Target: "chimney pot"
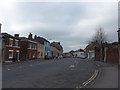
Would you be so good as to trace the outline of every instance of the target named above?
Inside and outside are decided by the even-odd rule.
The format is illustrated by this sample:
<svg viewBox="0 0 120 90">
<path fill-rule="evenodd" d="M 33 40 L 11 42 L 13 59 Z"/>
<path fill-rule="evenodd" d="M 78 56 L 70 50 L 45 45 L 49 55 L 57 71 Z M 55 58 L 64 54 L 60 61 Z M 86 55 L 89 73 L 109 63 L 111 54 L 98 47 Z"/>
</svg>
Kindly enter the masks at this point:
<svg viewBox="0 0 120 90">
<path fill-rule="evenodd" d="M 14 36 L 18 38 L 19 36 L 19 34 L 14 34 Z"/>
<path fill-rule="evenodd" d="M 35 40 L 37 37 L 37 35 L 35 35 L 34 38 Z"/>
<path fill-rule="evenodd" d="M 29 35 L 28 34 L 28 39 L 32 39 L 32 36 L 31 31 Z"/>
</svg>

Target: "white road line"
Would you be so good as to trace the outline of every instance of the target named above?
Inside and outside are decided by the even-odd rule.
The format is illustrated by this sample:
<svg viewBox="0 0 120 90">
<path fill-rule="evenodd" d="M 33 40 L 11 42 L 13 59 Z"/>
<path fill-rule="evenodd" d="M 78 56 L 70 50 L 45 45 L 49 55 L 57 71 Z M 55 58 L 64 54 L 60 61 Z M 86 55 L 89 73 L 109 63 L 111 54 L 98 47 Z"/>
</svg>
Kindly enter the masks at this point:
<svg viewBox="0 0 120 90">
<path fill-rule="evenodd" d="M 76 66 L 74 65 L 70 65 L 69 68 L 74 68 Z"/>
<path fill-rule="evenodd" d="M 7 70 L 10 71 L 8 70 L 12 70 L 8 68 Z"/>
</svg>

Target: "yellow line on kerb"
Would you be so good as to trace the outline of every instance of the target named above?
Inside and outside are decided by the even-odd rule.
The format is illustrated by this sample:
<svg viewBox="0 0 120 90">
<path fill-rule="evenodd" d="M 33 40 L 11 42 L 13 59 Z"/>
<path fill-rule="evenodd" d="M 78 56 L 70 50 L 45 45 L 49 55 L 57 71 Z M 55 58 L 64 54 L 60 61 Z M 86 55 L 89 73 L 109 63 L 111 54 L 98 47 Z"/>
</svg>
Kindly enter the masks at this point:
<svg viewBox="0 0 120 90">
<path fill-rule="evenodd" d="M 94 74 L 86 81 L 81 84 L 83 85 L 78 86 L 72 90 L 79 90 L 79 89 L 84 87 L 88 84 L 95 79 L 98 74 L 98 70 L 95 70 Z"/>
</svg>

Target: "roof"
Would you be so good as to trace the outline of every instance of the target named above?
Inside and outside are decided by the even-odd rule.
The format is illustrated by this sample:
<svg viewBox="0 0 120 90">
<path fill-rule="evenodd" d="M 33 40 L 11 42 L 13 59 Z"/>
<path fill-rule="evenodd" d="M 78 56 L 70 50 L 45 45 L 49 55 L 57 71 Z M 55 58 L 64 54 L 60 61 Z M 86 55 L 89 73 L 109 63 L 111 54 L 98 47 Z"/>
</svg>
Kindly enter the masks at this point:
<svg viewBox="0 0 120 90">
<path fill-rule="evenodd" d="M 95 43 L 94 42 L 90 43 L 90 44 L 86 46 L 85 50 L 87 51 L 90 50 L 94 50 L 94 48 L 98 46 L 98 43 Z"/>
<path fill-rule="evenodd" d="M 34 39 L 34 40 L 42 44 L 44 44 L 44 42 L 46 42 L 51 43 L 49 41 L 42 37 L 39 37 L 39 36 Z"/>
<path fill-rule="evenodd" d="M 28 41 L 28 38 L 24 37 L 20 37 L 21 41 Z"/>
<path fill-rule="evenodd" d="M 76 51 L 83 52 L 85 51 L 83 49 L 80 49 Z"/>
<path fill-rule="evenodd" d="M 37 42 L 33 39 L 29 39 L 25 37 L 20 37 L 21 41 L 26 41 L 31 40 L 29 41 Z"/>
<path fill-rule="evenodd" d="M 59 50 L 63 50 L 63 48 L 60 44 L 60 42 L 52 42 L 50 45 L 57 48 Z"/>
<path fill-rule="evenodd" d="M 13 36 L 7 33 L 2 33 L 2 37 L 12 37 L 13 39 Z"/>
<path fill-rule="evenodd" d="M 11 38 L 19 39 L 21 38 L 15 37 L 7 33 L 2 33 L 2 38 L 8 37 Z"/>
</svg>

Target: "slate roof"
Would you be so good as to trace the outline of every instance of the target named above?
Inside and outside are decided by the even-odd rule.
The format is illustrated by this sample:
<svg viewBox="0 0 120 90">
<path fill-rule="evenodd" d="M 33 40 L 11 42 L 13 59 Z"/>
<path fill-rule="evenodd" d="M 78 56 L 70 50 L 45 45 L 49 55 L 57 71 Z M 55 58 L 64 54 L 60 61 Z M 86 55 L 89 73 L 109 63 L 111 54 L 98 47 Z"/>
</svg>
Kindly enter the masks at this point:
<svg viewBox="0 0 120 90">
<path fill-rule="evenodd" d="M 57 49 L 62 51 L 63 49 L 63 48 L 60 44 L 59 42 L 52 42 L 50 45 L 57 48 Z"/>
<path fill-rule="evenodd" d="M 38 42 L 33 39 L 29 39 L 25 37 L 20 37 L 21 41 L 28 41 L 28 40 L 36 42 Z"/>
<path fill-rule="evenodd" d="M 42 37 L 39 37 L 39 36 L 34 39 L 34 40 L 42 44 L 44 44 L 44 42 L 46 42 L 51 43 L 49 41 Z"/>
<path fill-rule="evenodd" d="M 20 37 L 21 41 L 28 41 L 28 38 L 24 37 Z"/>
<path fill-rule="evenodd" d="M 85 51 L 83 49 L 80 49 L 76 51 L 83 52 Z"/>
<path fill-rule="evenodd" d="M 90 50 L 94 50 L 96 46 L 97 47 L 100 45 L 97 43 L 92 43 L 88 45 L 87 45 L 85 49 L 86 51 Z"/>
<path fill-rule="evenodd" d="M 2 33 L 2 38 L 8 37 L 11 38 L 19 39 L 20 41 L 20 38 L 13 36 L 7 33 Z"/>
</svg>

